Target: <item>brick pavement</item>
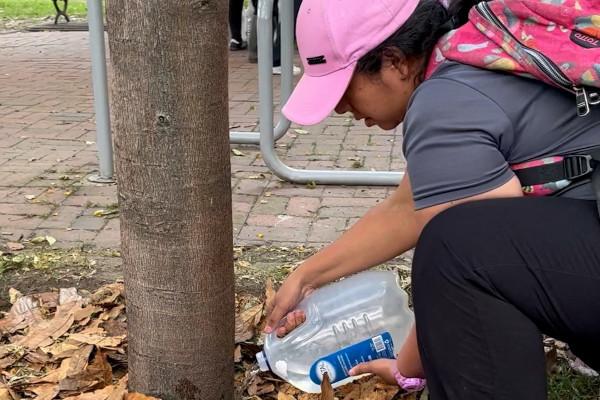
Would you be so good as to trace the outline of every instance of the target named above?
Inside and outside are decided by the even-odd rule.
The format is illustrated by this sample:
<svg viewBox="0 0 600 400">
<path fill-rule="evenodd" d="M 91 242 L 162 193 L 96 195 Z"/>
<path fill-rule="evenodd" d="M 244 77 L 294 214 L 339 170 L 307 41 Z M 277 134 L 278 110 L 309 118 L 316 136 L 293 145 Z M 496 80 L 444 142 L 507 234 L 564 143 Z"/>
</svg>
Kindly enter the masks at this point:
<svg viewBox="0 0 600 400">
<path fill-rule="evenodd" d="M 119 247 L 119 220 L 95 216 L 94 211 L 114 208 L 117 202 L 116 186 L 91 183 L 86 178 L 98 172 L 98 167 L 88 39 L 88 32 L 51 32 L 31 33 L 11 32 L 0 35 L 0 235 L 9 241 L 24 240 L 45 234 L 58 239 L 54 246 L 66 248 L 83 245 L 115 249 Z M 310 189 L 302 185 L 282 181 L 267 170 L 257 145 L 231 145 L 244 155 L 231 157 L 233 204 L 234 241 L 236 245 L 260 244 L 321 246 L 335 239 L 369 208 L 386 197 L 393 187 L 342 186 L 328 185 Z M 399 135 L 354 123 L 347 115 L 330 117 L 321 123 L 296 132 L 294 125 L 276 145 L 276 152 L 286 164 L 295 168 L 341 170 L 401 170 L 404 166 Z M 229 72 L 230 126 L 237 131 L 256 131 L 258 120 L 258 97 L 257 64 L 248 64 L 246 51 L 230 53 Z M 274 86 L 278 88 L 279 77 L 274 77 Z"/>
</svg>

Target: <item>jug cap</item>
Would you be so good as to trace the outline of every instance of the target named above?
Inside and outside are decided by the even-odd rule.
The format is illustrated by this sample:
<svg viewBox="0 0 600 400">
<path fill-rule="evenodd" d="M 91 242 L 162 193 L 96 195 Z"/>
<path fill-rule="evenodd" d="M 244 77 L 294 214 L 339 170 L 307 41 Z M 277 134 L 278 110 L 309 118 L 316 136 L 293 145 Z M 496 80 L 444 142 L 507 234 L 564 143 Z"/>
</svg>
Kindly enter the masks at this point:
<svg viewBox="0 0 600 400">
<path fill-rule="evenodd" d="M 258 363 L 259 367 L 261 371 L 270 371 L 270 367 L 265 354 L 264 351 L 260 352 L 256 354 L 256 359 Z"/>
</svg>

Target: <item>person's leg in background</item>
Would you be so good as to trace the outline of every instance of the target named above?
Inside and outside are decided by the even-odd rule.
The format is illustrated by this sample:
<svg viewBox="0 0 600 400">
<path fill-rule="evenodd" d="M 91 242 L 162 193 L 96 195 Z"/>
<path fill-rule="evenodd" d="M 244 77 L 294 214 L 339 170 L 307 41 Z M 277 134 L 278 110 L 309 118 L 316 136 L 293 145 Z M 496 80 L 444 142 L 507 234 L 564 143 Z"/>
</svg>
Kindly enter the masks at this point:
<svg viewBox="0 0 600 400">
<path fill-rule="evenodd" d="M 242 24 L 242 18 L 243 4 L 244 0 L 229 0 L 229 25 L 231 36 L 229 46 L 229 50 L 234 51 L 247 49 L 247 43 L 242 40 L 241 28 Z"/>
<path fill-rule="evenodd" d="M 274 0 L 273 19 L 273 30 L 274 34 L 273 43 L 273 74 L 280 75 L 281 73 L 281 26 L 279 18 L 278 0 Z M 293 64 L 293 75 L 296 76 L 301 73 L 301 69 L 297 66 Z M 297 12 L 294 5 L 294 25 L 297 16 Z M 294 33 L 295 31 L 295 24 L 294 26 Z"/>
<path fill-rule="evenodd" d="M 258 0 L 251 0 L 253 11 L 253 16 L 250 22 L 250 34 L 248 38 L 248 61 L 251 63 L 258 63 L 257 44 L 257 16 Z"/>
<path fill-rule="evenodd" d="M 281 28 L 279 18 L 279 13 L 278 0 L 273 0 L 273 12 L 272 16 L 273 32 L 273 74 L 280 75 L 281 73 Z M 256 39 L 256 15 L 258 7 L 258 0 L 252 0 L 252 4 L 254 8 L 254 20 L 251 29 L 251 38 L 249 38 L 250 45 L 249 48 L 249 62 L 253 63 L 258 61 Z M 301 69 L 294 65 L 293 68 L 293 75 L 295 76 L 301 74 Z"/>
<path fill-rule="evenodd" d="M 273 12 L 272 16 L 273 36 L 273 65 L 274 69 L 281 66 L 281 27 L 279 19 L 279 13 L 278 0 L 273 0 Z M 280 67 L 279 72 L 280 74 Z"/>
<path fill-rule="evenodd" d="M 302 0 L 294 0 L 294 21 L 296 21 L 299 11 L 300 5 L 301 7 Z M 294 25 L 294 40 L 296 40 L 295 27 Z"/>
<path fill-rule="evenodd" d="M 450 208 L 434 218 L 425 228 L 415 250 L 412 284 L 419 348 L 432 400 L 519 400 L 545 400 L 547 396 L 545 361 L 542 340 L 542 333 L 568 343 L 575 354 L 594 369 L 600 369 L 600 326 L 598 319 L 600 307 L 600 226 L 595 203 L 561 198 L 519 198 L 477 201 Z"/>
</svg>

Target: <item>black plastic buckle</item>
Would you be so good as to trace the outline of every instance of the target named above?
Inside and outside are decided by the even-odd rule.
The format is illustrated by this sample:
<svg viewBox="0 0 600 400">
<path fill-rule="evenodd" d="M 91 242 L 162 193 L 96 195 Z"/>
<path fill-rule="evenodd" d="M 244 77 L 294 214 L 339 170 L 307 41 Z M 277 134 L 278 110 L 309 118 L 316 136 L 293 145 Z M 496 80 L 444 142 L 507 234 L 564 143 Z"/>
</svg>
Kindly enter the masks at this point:
<svg viewBox="0 0 600 400">
<path fill-rule="evenodd" d="M 565 179 L 574 180 L 590 173 L 594 170 L 591 164 L 592 156 L 590 155 L 568 155 L 563 158 L 563 163 L 565 175 Z"/>
</svg>

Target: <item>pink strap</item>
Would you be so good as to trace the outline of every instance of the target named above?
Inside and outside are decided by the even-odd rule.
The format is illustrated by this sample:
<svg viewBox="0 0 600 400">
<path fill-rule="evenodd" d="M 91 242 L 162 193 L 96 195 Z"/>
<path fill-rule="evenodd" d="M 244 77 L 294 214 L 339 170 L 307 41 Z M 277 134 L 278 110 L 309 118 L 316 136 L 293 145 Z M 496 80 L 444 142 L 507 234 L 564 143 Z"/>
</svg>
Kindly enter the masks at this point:
<svg viewBox="0 0 600 400">
<path fill-rule="evenodd" d="M 396 381 L 397 385 L 403 389 L 408 393 L 420 391 L 426 386 L 426 379 L 418 378 L 410 378 L 404 377 L 398 370 L 397 363 L 395 359 L 392 366 L 392 372 Z"/>
</svg>

